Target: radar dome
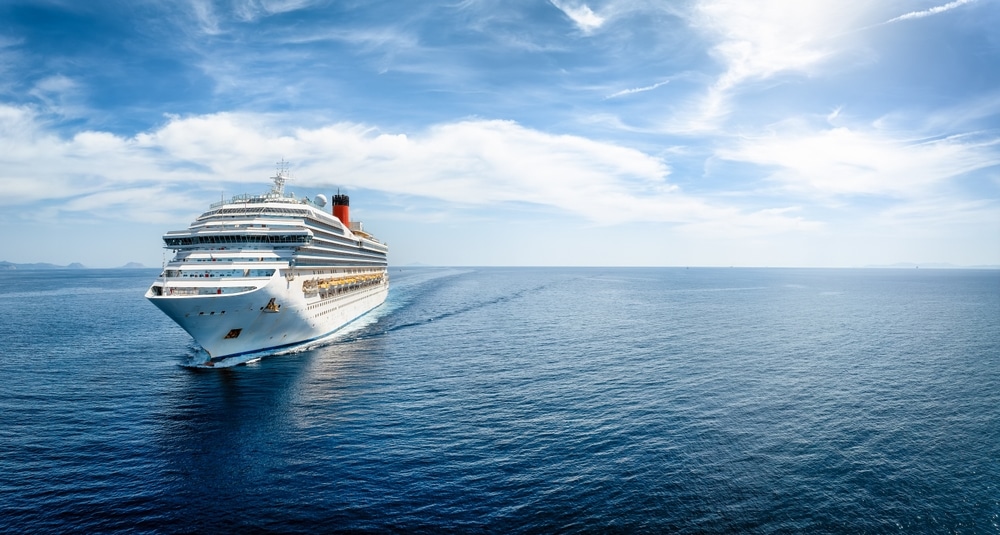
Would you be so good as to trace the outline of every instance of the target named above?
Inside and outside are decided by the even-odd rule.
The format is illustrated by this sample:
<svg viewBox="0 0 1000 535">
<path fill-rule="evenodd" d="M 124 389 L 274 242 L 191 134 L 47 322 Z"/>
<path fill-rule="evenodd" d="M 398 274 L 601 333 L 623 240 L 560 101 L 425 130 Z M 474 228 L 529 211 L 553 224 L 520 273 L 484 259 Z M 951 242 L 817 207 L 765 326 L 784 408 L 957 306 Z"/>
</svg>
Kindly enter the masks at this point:
<svg viewBox="0 0 1000 535">
<path fill-rule="evenodd" d="M 314 197 L 314 203 L 320 207 L 324 207 L 326 205 L 327 201 L 327 200 L 326 196 L 322 194 L 319 194 Z"/>
</svg>

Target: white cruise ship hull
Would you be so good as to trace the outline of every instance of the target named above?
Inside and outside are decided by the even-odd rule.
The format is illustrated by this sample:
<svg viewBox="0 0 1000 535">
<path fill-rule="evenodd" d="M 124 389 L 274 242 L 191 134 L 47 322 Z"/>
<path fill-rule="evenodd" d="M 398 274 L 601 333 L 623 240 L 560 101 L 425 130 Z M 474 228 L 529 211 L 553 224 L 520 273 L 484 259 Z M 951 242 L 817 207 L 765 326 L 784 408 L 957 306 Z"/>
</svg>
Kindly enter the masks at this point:
<svg viewBox="0 0 1000 535">
<path fill-rule="evenodd" d="M 174 251 L 174 256 L 145 294 L 147 298 L 193 337 L 213 361 L 248 354 L 263 354 L 325 338 L 384 302 L 388 292 L 387 246 L 363 230 L 362 223 L 350 220 L 348 195 L 334 195 L 331 213 L 324 209 L 326 197 L 319 194 L 312 200 L 285 193 L 283 187 L 288 178 L 286 162 L 282 161 L 270 192 L 259 195 L 236 195 L 229 201 L 214 203 L 184 230 L 170 231 L 163 235 L 165 247 Z"/>
<path fill-rule="evenodd" d="M 302 344 L 327 337 L 384 302 L 388 292 L 388 281 L 383 277 L 374 283 L 330 297 L 314 295 L 310 298 L 303 292 L 303 284 L 311 279 L 297 276 L 290 279 L 276 273 L 261 287 L 246 292 L 199 295 L 170 295 L 169 283 L 160 290 L 150 289 L 146 297 L 187 332 L 209 355 L 212 361 L 254 353 L 265 353 Z"/>
</svg>

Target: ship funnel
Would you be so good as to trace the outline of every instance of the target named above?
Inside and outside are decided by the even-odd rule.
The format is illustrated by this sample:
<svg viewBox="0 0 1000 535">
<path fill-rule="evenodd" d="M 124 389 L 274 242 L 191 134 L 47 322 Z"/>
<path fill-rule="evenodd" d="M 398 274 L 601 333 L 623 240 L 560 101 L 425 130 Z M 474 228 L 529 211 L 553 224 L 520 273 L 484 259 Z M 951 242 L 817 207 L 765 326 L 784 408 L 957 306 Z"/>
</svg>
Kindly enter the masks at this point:
<svg viewBox="0 0 1000 535">
<path fill-rule="evenodd" d="M 334 195 L 332 204 L 333 215 L 339 219 L 346 228 L 350 228 L 349 205 L 349 198 L 347 195 L 343 195 L 338 192 L 338 194 Z"/>
</svg>

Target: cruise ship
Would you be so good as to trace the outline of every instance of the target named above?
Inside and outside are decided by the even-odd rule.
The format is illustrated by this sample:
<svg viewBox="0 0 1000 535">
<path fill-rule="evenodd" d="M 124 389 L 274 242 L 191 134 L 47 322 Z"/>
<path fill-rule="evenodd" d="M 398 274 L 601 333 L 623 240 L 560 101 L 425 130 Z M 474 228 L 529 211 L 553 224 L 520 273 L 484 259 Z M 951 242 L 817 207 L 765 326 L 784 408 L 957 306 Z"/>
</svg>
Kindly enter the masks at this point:
<svg viewBox="0 0 1000 535">
<path fill-rule="evenodd" d="M 163 237 L 165 248 L 173 251 L 173 258 L 165 264 L 163 271 L 146 292 L 146 298 L 189 333 L 208 354 L 208 365 L 240 355 L 263 354 L 321 340 L 383 303 L 388 295 L 387 246 L 363 230 L 362 223 L 350 221 L 349 198 L 345 195 L 333 195 L 331 212 L 326 211 L 327 197 L 297 198 L 283 189 L 289 173 L 286 162 L 280 162 L 270 190 L 262 195 L 241 195 L 213 204 L 185 230 L 167 232 Z"/>
</svg>

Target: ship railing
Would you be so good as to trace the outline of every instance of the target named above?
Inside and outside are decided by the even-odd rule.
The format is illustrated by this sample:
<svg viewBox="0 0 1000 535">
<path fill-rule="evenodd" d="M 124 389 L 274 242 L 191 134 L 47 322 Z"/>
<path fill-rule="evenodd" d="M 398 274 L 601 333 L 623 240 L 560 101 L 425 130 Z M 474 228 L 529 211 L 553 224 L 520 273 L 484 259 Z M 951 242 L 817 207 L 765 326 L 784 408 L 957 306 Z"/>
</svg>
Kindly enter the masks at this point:
<svg viewBox="0 0 1000 535">
<path fill-rule="evenodd" d="M 217 278 L 270 278 L 275 273 L 276 269 L 268 269 L 242 268 L 244 269 L 220 270 L 176 270 L 170 269 L 161 273 L 161 277 L 171 279 L 194 279 Z"/>
<path fill-rule="evenodd" d="M 258 288 L 254 286 L 226 287 L 174 287 L 168 286 L 162 290 L 162 295 L 167 296 L 185 297 L 192 296 L 222 295 L 249 292 Z"/>
<path fill-rule="evenodd" d="M 238 204 L 240 203 L 249 204 L 271 202 L 280 202 L 299 203 L 300 201 L 296 199 L 294 193 L 286 193 L 280 195 L 272 192 L 260 195 L 246 194 L 235 195 L 228 200 L 223 200 L 210 204 L 209 208 L 213 209 L 221 207 L 227 204 Z"/>
</svg>

